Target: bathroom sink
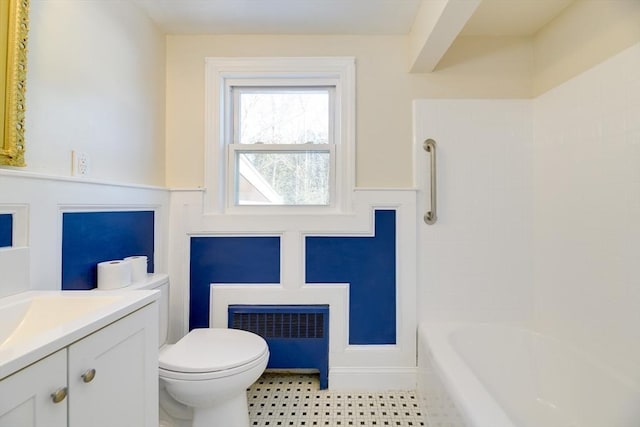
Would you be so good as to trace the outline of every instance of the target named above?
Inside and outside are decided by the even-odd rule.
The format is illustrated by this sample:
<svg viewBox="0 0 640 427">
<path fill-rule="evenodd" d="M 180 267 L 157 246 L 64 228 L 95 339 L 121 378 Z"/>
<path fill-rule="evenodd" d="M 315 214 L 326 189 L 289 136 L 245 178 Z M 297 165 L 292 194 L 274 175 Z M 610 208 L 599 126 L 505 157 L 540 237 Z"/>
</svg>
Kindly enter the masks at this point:
<svg viewBox="0 0 640 427">
<path fill-rule="evenodd" d="M 30 291 L 0 299 L 0 379 L 85 336 L 154 301 L 158 297 L 155 291 L 102 292 L 88 291 Z"/>
<path fill-rule="evenodd" d="M 0 348 L 33 338 L 35 336 L 60 327 L 116 301 L 122 296 L 77 296 L 59 293 L 55 295 L 35 295 L 4 307 L 0 307 Z"/>
</svg>

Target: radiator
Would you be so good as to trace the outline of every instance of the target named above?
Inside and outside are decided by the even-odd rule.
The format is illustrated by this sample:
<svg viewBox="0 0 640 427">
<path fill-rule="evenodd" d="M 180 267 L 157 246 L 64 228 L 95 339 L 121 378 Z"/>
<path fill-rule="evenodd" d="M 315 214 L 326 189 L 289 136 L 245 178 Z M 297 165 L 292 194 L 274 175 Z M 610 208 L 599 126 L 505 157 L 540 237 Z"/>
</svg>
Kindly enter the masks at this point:
<svg viewBox="0 0 640 427">
<path fill-rule="evenodd" d="M 229 305 L 228 310 L 228 324 L 230 328 L 245 330 L 255 333 L 263 337 L 269 345 L 270 357 L 267 368 L 278 369 L 318 369 L 320 376 L 320 388 L 325 390 L 328 386 L 328 359 L 329 305 Z"/>
</svg>

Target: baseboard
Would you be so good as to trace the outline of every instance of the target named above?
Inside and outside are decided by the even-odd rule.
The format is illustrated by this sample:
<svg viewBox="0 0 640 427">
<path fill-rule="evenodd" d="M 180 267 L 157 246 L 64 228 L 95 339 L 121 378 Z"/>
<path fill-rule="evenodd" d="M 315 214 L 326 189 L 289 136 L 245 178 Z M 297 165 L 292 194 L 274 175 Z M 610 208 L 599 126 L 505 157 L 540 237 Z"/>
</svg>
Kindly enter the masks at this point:
<svg viewBox="0 0 640 427">
<path fill-rule="evenodd" d="M 396 368 L 390 367 L 369 367 L 363 368 L 341 367 L 330 367 L 329 372 L 329 390 L 375 391 L 400 390 L 415 390 L 417 386 L 417 368 L 413 367 L 409 368 L 401 367 Z"/>
</svg>

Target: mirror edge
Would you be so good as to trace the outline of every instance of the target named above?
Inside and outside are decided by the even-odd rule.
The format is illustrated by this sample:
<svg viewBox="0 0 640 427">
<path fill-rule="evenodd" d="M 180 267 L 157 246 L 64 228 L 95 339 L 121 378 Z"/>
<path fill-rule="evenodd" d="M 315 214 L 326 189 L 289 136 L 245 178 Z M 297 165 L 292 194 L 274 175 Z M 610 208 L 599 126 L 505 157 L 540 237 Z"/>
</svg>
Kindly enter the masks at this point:
<svg viewBox="0 0 640 427">
<path fill-rule="evenodd" d="M 27 46 L 29 23 L 29 0 L 11 0 L 9 8 L 6 81 L 5 106 L 4 128 L 5 132 L 2 145 L 0 149 L 0 165 L 17 166 L 25 166 L 24 156 L 25 146 L 25 103 L 27 72 Z"/>
</svg>

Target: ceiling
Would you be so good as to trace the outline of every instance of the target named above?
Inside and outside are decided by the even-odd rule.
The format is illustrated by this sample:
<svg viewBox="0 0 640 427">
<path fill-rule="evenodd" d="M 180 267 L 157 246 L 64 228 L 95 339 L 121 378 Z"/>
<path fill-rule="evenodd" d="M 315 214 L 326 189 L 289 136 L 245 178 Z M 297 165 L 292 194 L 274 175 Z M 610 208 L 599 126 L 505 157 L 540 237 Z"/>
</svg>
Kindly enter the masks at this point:
<svg viewBox="0 0 640 427">
<path fill-rule="evenodd" d="M 367 34 L 385 35 L 410 33 L 415 17 L 423 2 L 440 2 L 444 0 L 134 0 L 167 34 Z M 564 9 L 573 0 L 483 0 L 462 31 L 461 35 L 528 36 L 533 34 Z"/>
<path fill-rule="evenodd" d="M 470 36 L 474 35 L 495 36 L 530 36 L 534 34 L 566 8 L 574 0 L 483 0 L 460 34 Z"/>
<path fill-rule="evenodd" d="M 132 0 L 140 5 L 165 32 L 172 34 L 402 34 L 408 33 L 422 0 Z"/>
</svg>

